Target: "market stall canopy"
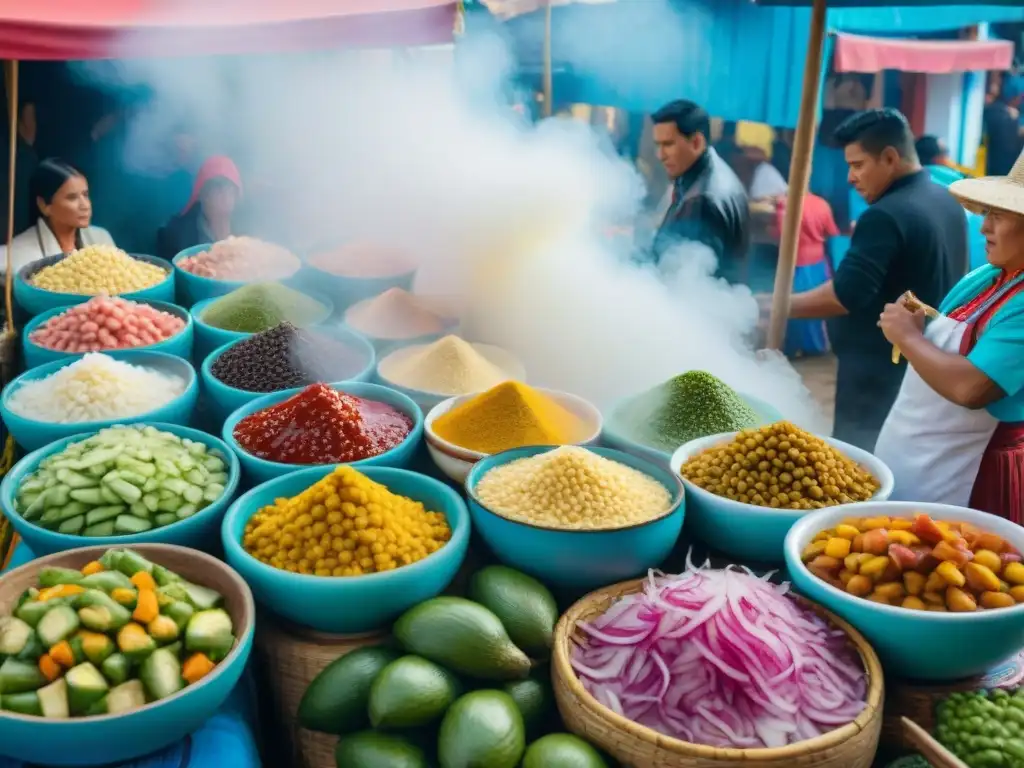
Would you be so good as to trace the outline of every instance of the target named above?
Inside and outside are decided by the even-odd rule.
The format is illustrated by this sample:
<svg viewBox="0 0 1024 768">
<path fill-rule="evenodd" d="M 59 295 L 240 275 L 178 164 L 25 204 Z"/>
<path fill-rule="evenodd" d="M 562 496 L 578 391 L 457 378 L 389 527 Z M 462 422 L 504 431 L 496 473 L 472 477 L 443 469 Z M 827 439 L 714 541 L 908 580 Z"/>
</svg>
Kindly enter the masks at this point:
<svg viewBox="0 0 1024 768">
<path fill-rule="evenodd" d="M 1014 44 L 1009 41 L 923 40 L 878 38 L 840 33 L 836 35 L 834 52 L 835 70 L 841 72 L 873 73 L 889 70 L 934 74 L 945 74 L 973 71 L 1006 70 L 1012 67 L 1014 56 Z"/>
<path fill-rule="evenodd" d="M 503 20 L 507 20 L 525 14 L 534 12 L 549 7 L 555 7 L 575 4 L 592 5 L 598 5 L 616 2 L 616 0 L 482 0 L 482 4 L 487 7 L 493 15 Z"/>
<path fill-rule="evenodd" d="M 411 46 L 452 42 L 457 0 L 234 0 L 228 3 L 191 0 L 49 0 L 32 3 L 25 0 L 0 0 L 0 59 L 61 60 L 281 52 L 321 48 Z"/>
</svg>

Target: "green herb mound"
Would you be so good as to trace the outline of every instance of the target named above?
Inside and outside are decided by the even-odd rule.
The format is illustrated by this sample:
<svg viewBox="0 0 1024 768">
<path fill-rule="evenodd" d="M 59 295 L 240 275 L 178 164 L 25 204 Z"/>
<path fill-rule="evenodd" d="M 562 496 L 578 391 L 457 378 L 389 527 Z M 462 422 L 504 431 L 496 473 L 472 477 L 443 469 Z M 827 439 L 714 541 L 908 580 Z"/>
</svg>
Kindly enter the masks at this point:
<svg viewBox="0 0 1024 768">
<path fill-rule="evenodd" d="M 915 754 L 901 757 L 886 766 L 886 768 L 931 768 L 931 764 L 923 757 Z"/>
<path fill-rule="evenodd" d="M 201 314 L 201 320 L 208 325 L 224 330 L 245 333 L 258 333 L 286 322 L 301 328 L 324 320 L 329 313 L 328 308 L 309 296 L 277 283 L 259 283 L 239 288 L 211 303 Z"/>
<path fill-rule="evenodd" d="M 1024 689 L 1018 688 L 1014 693 L 1003 690 L 960 692 L 952 694 L 937 707 L 935 735 L 941 743 L 971 768 L 1010 767 L 1024 766 Z"/>
<path fill-rule="evenodd" d="M 675 377 L 640 396 L 625 408 L 616 421 L 632 434 L 633 439 L 652 448 L 665 451 L 672 451 L 689 441 L 719 433 L 736 431 L 757 426 L 762 422 L 761 417 L 733 390 L 718 378 L 704 371 L 691 371 Z"/>
</svg>

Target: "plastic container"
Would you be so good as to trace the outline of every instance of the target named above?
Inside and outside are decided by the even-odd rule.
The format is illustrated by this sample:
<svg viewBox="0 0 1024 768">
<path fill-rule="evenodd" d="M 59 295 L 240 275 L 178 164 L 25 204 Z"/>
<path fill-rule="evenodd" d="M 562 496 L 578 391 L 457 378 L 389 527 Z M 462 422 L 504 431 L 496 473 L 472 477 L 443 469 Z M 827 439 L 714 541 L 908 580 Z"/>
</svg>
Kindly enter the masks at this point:
<svg viewBox="0 0 1024 768">
<path fill-rule="evenodd" d="M 230 347 L 239 342 L 233 341 L 216 349 L 203 360 L 200 370 L 200 374 L 203 390 L 213 415 L 221 422 L 237 409 L 269 393 L 250 392 L 226 385 L 213 375 L 212 368 L 215 361 Z M 374 348 L 365 338 L 346 328 L 340 326 L 316 327 L 316 332 L 333 338 L 360 352 L 365 363 L 359 371 L 344 382 L 368 382 L 372 376 L 375 360 Z"/>
<path fill-rule="evenodd" d="M 34 316 L 55 308 L 73 306 L 91 299 L 92 295 L 54 292 L 37 288 L 29 284 L 28 280 L 39 271 L 64 259 L 64 254 L 44 258 L 23 267 L 15 277 L 13 288 L 15 303 L 28 315 Z M 132 258 L 158 266 L 167 272 L 167 277 L 161 282 L 142 290 L 119 294 L 122 298 L 139 301 L 156 301 L 173 303 L 175 299 L 175 277 L 174 270 L 169 269 L 166 261 L 153 256 L 138 254 L 129 254 Z"/>
<path fill-rule="evenodd" d="M 335 390 L 358 397 L 387 404 L 409 417 L 413 423 L 412 429 L 404 441 L 397 446 L 378 455 L 350 463 L 362 469 L 367 466 L 407 467 L 411 462 L 423 435 L 423 414 L 417 405 L 404 395 L 381 386 L 362 382 L 337 382 L 330 385 Z M 225 442 L 238 457 L 247 480 L 253 484 L 262 483 L 305 467 L 309 465 L 290 464 L 264 460 L 247 452 L 238 444 L 233 435 L 235 427 L 242 419 L 256 412 L 278 404 L 302 391 L 304 386 L 280 392 L 265 395 L 244 405 L 231 414 L 225 421 L 222 436 Z"/>
<path fill-rule="evenodd" d="M 904 679 L 943 682 L 972 678 L 985 673 L 1016 654 L 1024 645 L 1024 603 L 1007 608 L 962 613 L 922 611 L 880 604 L 848 594 L 815 577 L 802 563 L 801 552 L 817 533 L 834 526 L 845 518 L 879 516 L 911 518 L 922 512 L 935 519 L 966 522 L 1002 537 L 1024 552 L 1024 528 L 1002 518 L 967 508 L 916 502 L 868 502 L 818 510 L 807 514 L 793 525 L 785 541 L 785 560 L 791 581 L 799 592 L 847 620 L 863 634 L 875 649 L 887 671 Z"/>
<path fill-rule="evenodd" d="M 26 520 L 14 511 L 17 490 L 24 478 L 35 470 L 43 459 L 60 452 L 69 444 L 83 440 L 95 434 L 97 430 L 66 437 L 37 450 L 21 459 L 6 475 L 0 485 L 0 503 L 12 525 L 32 552 L 39 556 L 87 546 L 134 546 L 139 543 L 173 544 L 208 551 L 217 547 L 221 521 L 237 491 L 240 478 L 240 465 L 234 453 L 219 439 L 202 431 L 175 424 L 146 423 L 157 428 L 205 445 L 222 453 L 228 465 L 228 478 L 223 495 L 219 499 L 188 518 L 169 525 L 136 534 L 105 537 L 88 537 L 65 534 L 49 530 Z"/>
<path fill-rule="evenodd" d="M 155 344 L 129 348 L 133 351 L 155 351 L 173 355 L 188 360 L 192 359 L 193 345 L 193 324 L 189 313 L 178 305 L 157 301 L 145 301 L 140 303 L 148 304 L 156 309 L 172 314 L 182 319 L 186 325 L 176 335 Z M 53 350 L 37 345 L 30 340 L 31 333 L 54 317 L 67 311 L 68 307 L 59 307 L 47 311 L 34 317 L 25 327 L 22 334 L 22 342 L 24 365 L 27 370 L 52 362 L 82 357 L 85 353 L 72 353 Z"/>
<path fill-rule="evenodd" d="M 443 592 L 455 577 L 466 555 L 469 539 L 470 523 L 465 503 L 455 491 L 440 481 L 402 469 L 372 466 L 358 468 L 370 479 L 384 485 L 395 494 L 421 501 L 428 510 L 444 513 L 452 530 L 452 538 L 443 547 L 418 562 L 385 572 L 352 577 L 324 577 L 291 573 L 262 563 L 245 552 L 240 543 L 246 524 L 255 512 L 281 498 L 295 496 L 332 472 L 336 465 L 305 468 L 274 479 L 254 488 L 237 499 L 224 518 L 222 538 L 226 561 L 249 583 L 258 602 L 275 613 L 293 622 L 319 631 L 342 634 L 366 633 L 386 627 L 405 610 Z"/>
<path fill-rule="evenodd" d="M 100 766 L 132 760 L 157 751 L 200 729 L 222 706 L 235 688 L 245 668 L 252 646 L 255 621 L 255 607 L 249 587 L 230 567 L 209 555 L 181 547 L 144 543 L 134 548 L 139 554 L 180 574 L 183 578 L 217 590 L 225 596 L 225 607 L 233 621 L 237 643 L 224 660 L 202 680 L 173 695 L 127 713 L 57 720 L 0 711 L 0 740 L 4 755 L 32 764 L 51 766 Z M 47 567 L 79 568 L 101 556 L 108 547 L 96 546 L 64 552 L 35 560 L 0 577 L 0 613 L 7 615 L 24 589 L 36 583 L 38 572 Z"/>
<path fill-rule="evenodd" d="M 588 590 L 638 576 L 663 562 L 671 552 L 681 532 L 685 515 L 683 491 L 679 478 L 655 464 L 623 452 L 604 448 L 590 448 L 594 453 L 638 470 L 658 481 L 668 489 L 672 498 L 669 508 L 654 519 L 627 527 L 590 530 L 565 530 L 510 520 L 488 509 L 476 494 L 476 486 L 490 470 L 516 460 L 548 452 L 555 448 L 546 446 L 514 449 L 479 460 L 469 472 L 465 485 L 474 528 L 502 563 L 534 576 L 550 586 L 572 590 Z"/>
<path fill-rule="evenodd" d="M 665 468 L 669 468 L 672 454 L 636 441 L 627 435 L 616 417 L 620 408 L 627 407 L 632 398 L 621 402 L 608 411 L 608 415 L 605 419 L 602 441 L 609 446 L 636 455 L 654 462 Z M 784 416 L 773 406 L 766 402 L 746 393 L 737 393 L 761 418 L 760 426 L 774 423 L 783 420 Z"/>
<path fill-rule="evenodd" d="M 255 282 L 268 282 L 256 279 L 245 281 L 221 280 L 195 275 L 179 267 L 180 262 L 187 257 L 208 251 L 213 247 L 214 243 L 204 243 L 184 250 L 175 255 L 172 261 L 177 278 L 179 304 L 183 306 L 193 307 L 198 302 L 222 296 L 236 289 Z M 296 275 L 301 271 L 300 267 L 291 277 Z"/>
<path fill-rule="evenodd" d="M 60 360 L 37 367 L 18 376 L 0 394 L 0 415 L 16 443 L 26 451 L 33 451 L 69 436 L 96 431 L 115 424 L 160 423 L 188 425 L 195 407 L 199 391 L 196 374 L 191 364 L 184 359 L 162 352 L 125 350 L 106 353 L 111 357 L 124 362 L 149 368 L 185 379 L 186 387 L 182 394 L 160 407 L 136 416 L 109 420 L 71 423 L 52 423 L 23 418 L 11 412 L 8 406 L 11 395 L 27 382 L 44 378 L 73 363 L 74 359 Z"/>
<path fill-rule="evenodd" d="M 784 560 L 784 543 L 788 532 L 794 523 L 812 513 L 805 510 L 777 509 L 746 504 L 713 494 L 682 478 L 688 500 L 689 521 L 694 534 L 717 550 L 740 560 L 769 564 L 780 563 Z M 861 449 L 833 438 L 822 438 L 846 456 L 871 472 L 880 485 L 872 501 L 886 501 L 894 491 L 894 479 L 891 471 L 881 460 Z M 670 464 L 671 471 L 678 476 L 682 465 L 691 457 L 711 446 L 731 440 L 738 433 L 733 432 L 710 436 L 682 445 L 673 455 Z"/>
</svg>

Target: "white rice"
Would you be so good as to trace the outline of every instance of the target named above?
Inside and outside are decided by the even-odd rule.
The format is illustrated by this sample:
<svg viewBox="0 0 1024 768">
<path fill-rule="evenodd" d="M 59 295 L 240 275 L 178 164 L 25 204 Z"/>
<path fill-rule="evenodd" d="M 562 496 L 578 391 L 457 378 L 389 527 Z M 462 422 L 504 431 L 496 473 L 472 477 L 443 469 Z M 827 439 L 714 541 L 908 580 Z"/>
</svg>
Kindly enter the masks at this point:
<svg viewBox="0 0 1024 768">
<path fill-rule="evenodd" d="M 73 363 L 44 378 L 25 382 L 8 398 L 8 409 L 22 418 L 51 423 L 74 423 L 135 417 L 161 407 L 184 393 L 187 382 L 182 378 L 124 362 L 101 353 L 89 353 Z"/>
</svg>

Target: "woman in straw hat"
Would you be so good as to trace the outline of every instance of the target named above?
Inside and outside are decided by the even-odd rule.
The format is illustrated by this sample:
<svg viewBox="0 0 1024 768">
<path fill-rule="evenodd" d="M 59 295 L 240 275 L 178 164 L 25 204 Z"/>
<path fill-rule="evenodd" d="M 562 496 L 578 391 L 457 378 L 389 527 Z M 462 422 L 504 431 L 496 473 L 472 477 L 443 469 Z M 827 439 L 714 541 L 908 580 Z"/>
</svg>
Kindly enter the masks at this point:
<svg viewBox="0 0 1024 768">
<path fill-rule="evenodd" d="M 959 180 L 949 190 L 970 211 L 983 214 L 988 263 L 967 275 L 955 286 L 940 306 L 938 316 L 926 322 L 926 311 L 909 296 L 885 307 L 878 323 L 887 339 L 901 350 L 910 363 L 898 397 L 880 435 L 875 453 L 892 468 L 897 483 L 894 498 L 969 506 L 1024 524 L 1024 153 L 1007 176 Z"/>
</svg>

